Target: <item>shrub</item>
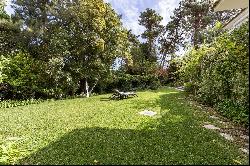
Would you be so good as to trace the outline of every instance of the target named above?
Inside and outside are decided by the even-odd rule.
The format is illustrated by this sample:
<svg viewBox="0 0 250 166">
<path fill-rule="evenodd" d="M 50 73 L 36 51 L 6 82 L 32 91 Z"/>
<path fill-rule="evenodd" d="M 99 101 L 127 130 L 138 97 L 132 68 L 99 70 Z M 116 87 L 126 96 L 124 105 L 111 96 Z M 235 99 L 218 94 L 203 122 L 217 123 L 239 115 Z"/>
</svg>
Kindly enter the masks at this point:
<svg viewBox="0 0 250 166">
<path fill-rule="evenodd" d="M 244 125 L 249 126 L 248 115 L 248 108 L 245 107 L 238 103 L 228 99 L 227 99 L 220 102 L 216 105 L 217 112 L 218 111 L 223 115 L 233 120 L 234 122 L 241 123 Z"/>
<path fill-rule="evenodd" d="M 5 99 L 9 99 L 12 98 L 13 94 L 13 88 L 10 84 L 6 83 L 2 83 L 4 82 L 0 83 L 0 101 Z"/>
<path fill-rule="evenodd" d="M 188 82 L 184 83 L 184 90 L 189 93 L 193 93 L 195 90 L 195 85 L 191 82 Z"/>
<path fill-rule="evenodd" d="M 116 74 L 105 80 L 101 81 L 96 87 L 95 92 L 99 93 L 108 92 L 112 92 L 114 88 L 115 89 L 118 89 L 122 91 L 129 91 L 139 89 L 155 89 L 159 88 L 160 84 L 160 82 L 156 76 L 152 75 L 143 76 L 139 75 L 121 74 Z"/>
<path fill-rule="evenodd" d="M 60 98 L 65 97 L 69 95 L 73 95 L 78 87 L 78 85 L 72 77 L 69 72 L 63 70 L 64 68 L 64 62 L 63 58 L 51 58 L 46 62 L 41 60 L 35 59 L 28 53 L 19 52 L 10 54 L 5 60 L 1 62 L 0 67 L 0 74 L 2 81 L 0 85 L 0 92 L 2 92 L 0 98 L 7 99 L 16 99 L 20 100 L 34 98 L 53 98 L 51 97 Z M 6 89 L 6 86 L 2 86 L 5 84 L 10 85 L 7 87 L 12 87 Z"/>
<path fill-rule="evenodd" d="M 217 110 L 221 112 L 226 116 L 237 122 L 247 124 L 249 111 L 249 49 L 248 38 L 249 36 L 248 21 L 238 29 L 234 30 L 231 34 L 225 33 L 216 38 L 210 45 L 203 45 L 197 50 L 192 49 L 183 57 L 182 66 L 180 70 L 181 79 L 185 84 L 185 90 L 195 95 L 195 98 L 199 101 L 207 105 L 216 106 Z"/>
</svg>

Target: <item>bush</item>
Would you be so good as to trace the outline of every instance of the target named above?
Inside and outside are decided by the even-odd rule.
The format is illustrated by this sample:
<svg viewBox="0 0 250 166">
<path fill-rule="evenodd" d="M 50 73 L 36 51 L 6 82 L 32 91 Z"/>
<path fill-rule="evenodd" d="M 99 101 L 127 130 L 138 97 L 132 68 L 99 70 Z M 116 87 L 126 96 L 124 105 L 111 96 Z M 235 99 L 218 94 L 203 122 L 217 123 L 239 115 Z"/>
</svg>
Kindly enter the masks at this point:
<svg viewBox="0 0 250 166">
<path fill-rule="evenodd" d="M 244 125 L 249 126 L 248 115 L 248 108 L 245 107 L 240 104 L 228 99 L 226 100 L 224 100 L 216 105 L 216 109 L 223 115 L 228 118 L 232 119 L 235 122 L 240 123 Z"/>
<path fill-rule="evenodd" d="M 150 89 L 154 90 L 160 87 L 160 82 L 157 77 L 153 75 L 143 76 L 138 75 L 122 74 L 115 74 L 106 80 L 99 82 L 95 89 L 95 92 L 100 93 L 107 92 L 111 92 L 115 89 L 118 89 L 122 91 L 128 91 L 140 89 Z"/>
<path fill-rule="evenodd" d="M 6 99 L 11 99 L 13 96 L 13 88 L 10 84 L 6 83 L 2 83 L 4 82 L 0 83 L 0 101 Z"/>
<path fill-rule="evenodd" d="M 3 68 L 2 73 L 6 76 L 3 80 L 4 83 L 10 85 L 12 88 L 8 91 L 13 95 L 6 98 L 6 94 L 4 99 L 25 99 L 34 97 L 34 89 L 40 88 L 39 87 L 39 80 L 38 82 L 40 76 L 39 74 L 41 69 L 43 69 L 43 68 L 40 62 L 34 60 L 30 55 L 25 53 L 20 52 L 18 53 L 14 53 L 10 55 L 8 55 L 8 61 L 3 62 Z"/>
<path fill-rule="evenodd" d="M 72 77 L 69 72 L 63 70 L 64 68 L 64 58 L 51 58 L 46 62 L 41 60 L 35 59 L 28 53 L 19 52 L 8 55 L 8 58 L 4 58 L 5 60 L 1 62 L 0 67 L 0 78 L 2 82 L 0 85 L 0 90 L 1 94 L 0 98 L 4 99 L 21 100 L 33 98 L 60 98 L 65 97 L 69 95 L 73 95 L 78 87 L 78 85 Z M 6 89 L 6 84 L 8 86 Z"/>
<path fill-rule="evenodd" d="M 185 90 L 190 93 L 194 94 L 196 99 L 204 104 L 212 106 L 216 106 L 217 110 L 221 112 L 226 116 L 237 122 L 247 124 L 249 113 L 249 49 L 248 38 L 249 36 L 248 21 L 238 29 L 234 30 L 231 34 L 225 33 L 214 39 L 214 42 L 209 45 L 203 45 L 197 50 L 192 49 L 184 56 L 180 73 L 182 80 L 185 84 Z"/>
<path fill-rule="evenodd" d="M 194 84 L 191 82 L 187 82 L 185 83 L 184 84 L 184 90 L 189 93 L 193 93 L 195 90 L 196 89 Z"/>
</svg>

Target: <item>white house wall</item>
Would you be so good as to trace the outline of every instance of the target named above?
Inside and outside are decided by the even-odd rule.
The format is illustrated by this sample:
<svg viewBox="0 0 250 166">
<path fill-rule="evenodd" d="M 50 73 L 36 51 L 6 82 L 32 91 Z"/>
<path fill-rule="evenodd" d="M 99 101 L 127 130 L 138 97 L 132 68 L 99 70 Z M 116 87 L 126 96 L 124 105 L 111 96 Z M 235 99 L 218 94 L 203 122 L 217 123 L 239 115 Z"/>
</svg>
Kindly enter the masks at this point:
<svg viewBox="0 0 250 166">
<path fill-rule="evenodd" d="M 219 0 L 219 1 L 217 5 L 214 8 L 215 13 L 217 11 L 229 10 L 234 9 L 245 8 L 249 7 L 249 0 Z M 218 1 L 218 0 L 214 0 L 217 1 Z"/>
<path fill-rule="evenodd" d="M 224 29 L 230 30 L 234 30 L 233 29 L 238 27 L 243 23 L 248 20 L 249 16 L 249 8 L 248 8 L 245 10 L 237 16 L 230 21 L 229 23 L 224 26 Z"/>
</svg>

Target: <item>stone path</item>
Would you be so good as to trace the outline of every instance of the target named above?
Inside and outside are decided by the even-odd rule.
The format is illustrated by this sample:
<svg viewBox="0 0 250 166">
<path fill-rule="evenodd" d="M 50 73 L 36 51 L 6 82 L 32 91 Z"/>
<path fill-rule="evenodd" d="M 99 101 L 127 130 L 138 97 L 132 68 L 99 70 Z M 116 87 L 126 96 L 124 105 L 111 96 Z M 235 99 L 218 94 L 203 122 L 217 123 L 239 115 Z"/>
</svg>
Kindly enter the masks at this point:
<svg viewBox="0 0 250 166">
<path fill-rule="evenodd" d="M 249 149 L 244 148 L 240 148 L 241 151 L 247 154 L 249 154 Z"/>
<path fill-rule="evenodd" d="M 245 134 L 249 132 L 239 129 L 241 128 L 234 127 L 230 122 L 226 122 L 222 119 L 214 115 L 211 115 L 208 117 L 215 120 L 224 126 L 223 127 L 221 130 L 220 128 L 213 125 L 208 122 L 205 122 L 205 125 L 203 125 L 204 128 L 214 130 L 218 130 L 220 135 L 226 139 L 230 141 L 233 141 L 242 147 L 240 148 L 239 148 L 242 152 L 248 155 L 249 155 L 249 136 Z"/>
<path fill-rule="evenodd" d="M 213 125 L 204 125 L 203 127 L 208 129 L 219 130 L 221 128 L 216 127 Z"/>
<path fill-rule="evenodd" d="M 238 149 L 247 155 L 249 155 L 249 134 L 248 130 L 244 128 L 239 125 L 233 123 L 227 119 L 219 115 L 217 112 L 210 108 L 211 109 L 205 109 L 208 114 L 209 118 L 210 118 L 217 122 L 221 124 L 221 128 L 217 127 L 210 123 L 213 123 L 211 122 L 204 122 L 204 123 L 203 127 L 207 129 L 220 131 L 219 132 L 219 134 L 226 139 L 235 143 L 241 147 Z"/>
<path fill-rule="evenodd" d="M 235 139 L 230 135 L 226 133 L 220 133 L 220 135 L 224 137 L 226 139 L 232 141 Z"/>
<path fill-rule="evenodd" d="M 201 105 L 194 101 L 191 101 L 189 104 L 193 106 L 195 106 L 208 113 L 210 118 L 216 121 L 221 124 L 222 128 L 217 127 L 211 124 L 211 122 L 203 122 L 205 123 L 203 126 L 204 128 L 213 130 L 217 130 L 221 136 L 230 141 L 232 141 L 241 147 L 242 148 L 239 148 L 243 153 L 248 154 L 249 154 L 249 134 L 248 130 L 240 126 L 237 126 L 227 119 L 219 115 L 214 109 L 209 107 L 205 107 Z M 181 91 L 184 91 L 184 87 L 182 86 L 174 88 Z"/>
<path fill-rule="evenodd" d="M 211 115 L 213 116 L 209 116 L 210 118 L 215 119 L 220 119 L 218 117 Z"/>
<path fill-rule="evenodd" d="M 153 116 L 157 114 L 157 113 L 149 110 L 145 110 L 141 112 L 139 112 L 139 114 L 147 116 Z"/>
</svg>

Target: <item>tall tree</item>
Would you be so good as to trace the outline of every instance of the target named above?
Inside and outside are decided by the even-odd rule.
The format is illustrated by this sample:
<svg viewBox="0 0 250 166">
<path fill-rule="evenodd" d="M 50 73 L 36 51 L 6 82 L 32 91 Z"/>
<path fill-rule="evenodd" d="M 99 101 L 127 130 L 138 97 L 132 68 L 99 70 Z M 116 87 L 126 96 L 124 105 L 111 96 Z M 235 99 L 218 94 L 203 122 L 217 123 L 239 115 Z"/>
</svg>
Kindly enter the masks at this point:
<svg viewBox="0 0 250 166">
<path fill-rule="evenodd" d="M 111 66 L 116 57 L 124 57 L 128 59 L 130 55 L 127 49 L 128 41 L 126 32 L 122 25 L 119 17 L 114 11 L 109 4 L 105 4 L 102 0 L 87 0 L 83 1 L 74 1 L 70 7 L 66 10 L 62 10 L 60 16 L 62 16 L 61 20 L 62 20 L 63 29 L 65 29 L 68 36 L 66 40 L 70 43 L 69 48 L 70 54 L 66 58 L 68 62 L 66 66 L 69 71 L 74 75 L 79 78 L 80 86 L 84 87 L 86 95 L 88 97 L 99 79 L 109 73 Z M 89 82 L 94 82 L 92 87 L 89 86 Z"/>
<path fill-rule="evenodd" d="M 29 1 L 23 0 L 14 0 L 15 18 L 21 19 L 23 20 L 22 31 L 23 49 L 27 51 L 33 58 L 43 61 L 46 65 L 46 72 L 50 73 L 49 79 L 54 78 L 58 73 L 55 69 L 60 68 L 64 74 L 58 74 L 61 75 L 66 75 L 70 73 L 72 79 L 79 84 L 80 90 L 85 92 L 88 97 L 99 79 L 108 74 L 111 66 L 116 57 L 126 57 L 130 61 L 130 55 L 127 48 L 128 42 L 126 30 L 123 28 L 119 17 L 112 8 L 110 4 L 106 4 L 101 0 L 33 0 Z M 89 87 L 90 83 L 94 83 L 92 87 Z"/>
<path fill-rule="evenodd" d="M 129 74 L 141 74 L 141 69 L 143 65 L 142 64 L 142 59 L 144 56 L 143 57 L 142 52 L 140 46 L 141 43 L 138 38 L 139 36 L 140 35 L 136 36 L 136 35 L 132 33 L 132 30 L 128 30 L 127 32 L 129 44 L 128 48 L 131 55 L 132 61 L 133 62 L 132 64 L 124 63 L 121 69 L 121 71 L 124 71 Z"/>
<path fill-rule="evenodd" d="M 216 22 L 222 22 L 222 23 L 228 20 L 231 16 L 235 15 L 238 11 L 239 10 L 226 11 L 214 12 L 213 9 L 213 1 L 211 0 L 203 0 L 199 1 L 195 0 L 182 0 L 179 4 L 178 8 L 175 9 L 173 17 L 170 19 L 175 20 L 177 20 L 181 23 L 179 27 L 179 32 L 184 32 L 184 35 L 186 39 L 181 42 L 183 45 L 183 41 L 189 41 L 193 45 L 196 50 L 202 42 L 203 42 L 202 37 L 204 30 L 215 26 Z"/>
<path fill-rule="evenodd" d="M 6 5 L 5 1 L 0 1 L 0 16 L 1 20 L 3 18 L 8 18 L 8 16 L 5 10 L 4 9 L 4 8 Z"/>
<path fill-rule="evenodd" d="M 175 52 L 179 50 L 179 46 L 185 38 L 183 36 L 184 34 L 182 30 L 180 30 L 180 26 L 182 25 L 182 16 L 183 14 L 180 7 L 179 7 L 174 10 L 174 16 L 170 16 L 170 20 L 171 19 L 165 27 L 164 25 L 164 28 L 159 39 L 160 48 L 159 48 L 162 55 L 161 61 L 160 62 L 160 66 L 163 67 L 164 67 L 166 62 L 174 58 L 171 56 L 175 55 Z"/>
<path fill-rule="evenodd" d="M 20 26 L 18 22 L 17 23 L 13 22 L 13 19 L 8 15 L 4 9 L 5 5 L 4 1 L 1 1 L 0 4 L 0 54 L 4 55 L 6 56 L 17 48 L 17 40 L 19 35 L 20 29 L 19 31 Z"/>
<path fill-rule="evenodd" d="M 13 0 L 13 6 L 15 13 L 13 17 L 14 20 L 18 19 L 23 21 L 22 28 L 22 49 L 29 52 L 33 57 L 38 59 L 47 60 L 52 57 L 49 46 L 51 42 L 52 35 L 55 34 L 51 31 L 53 30 L 53 25 L 56 24 L 56 18 L 57 20 L 56 13 L 53 11 L 56 10 L 56 6 L 59 3 L 55 0 L 29 0 L 31 1 L 23 0 Z"/>
<path fill-rule="evenodd" d="M 147 47 L 148 51 L 148 57 L 151 62 L 156 62 L 157 58 L 157 54 L 156 43 L 157 39 L 159 36 L 164 26 L 160 25 L 160 21 L 161 22 L 163 18 L 158 14 L 157 14 L 155 10 L 147 8 L 144 12 L 143 11 L 139 17 L 139 25 L 140 25 L 144 26 L 146 30 L 142 33 L 141 37 L 144 39 L 146 39 L 146 43 L 145 46 Z"/>
</svg>

